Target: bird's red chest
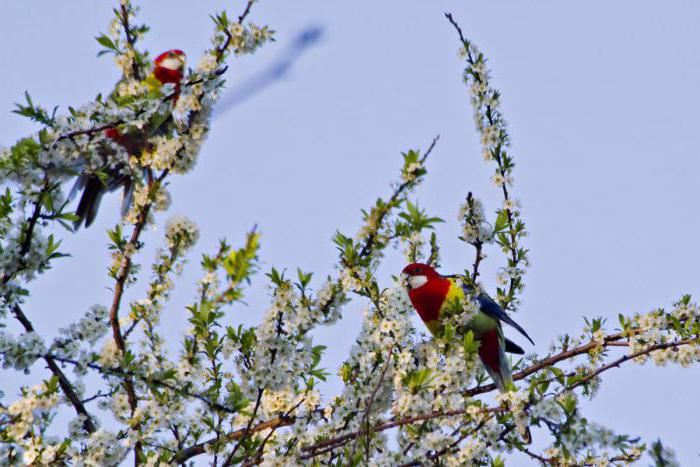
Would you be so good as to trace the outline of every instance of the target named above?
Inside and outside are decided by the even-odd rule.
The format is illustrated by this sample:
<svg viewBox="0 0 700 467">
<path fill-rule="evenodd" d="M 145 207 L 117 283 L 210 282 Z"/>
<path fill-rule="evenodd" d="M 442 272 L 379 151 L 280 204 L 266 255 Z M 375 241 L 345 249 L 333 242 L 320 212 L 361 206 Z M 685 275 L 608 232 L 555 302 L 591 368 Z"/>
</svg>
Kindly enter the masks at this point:
<svg viewBox="0 0 700 467">
<path fill-rule="evenodd" d="M 182 79 L 183 75 L 180 71 L 167 68 L 160 66 L 155 66 L 153 71 L 154 75 L 158 81 L 164 84 L 170 83 L 178 85 Z"/>
<path fill-rule="evenodd" d="M 449 290 L 451 284 L 449 280 L 439 277 L 430 280 L 422 286 L 409 291 L 409 297 L 414 307 L 423 321 L 427 323 L 431 321 L 439 319 L 440 310 Z"/>
</svg>

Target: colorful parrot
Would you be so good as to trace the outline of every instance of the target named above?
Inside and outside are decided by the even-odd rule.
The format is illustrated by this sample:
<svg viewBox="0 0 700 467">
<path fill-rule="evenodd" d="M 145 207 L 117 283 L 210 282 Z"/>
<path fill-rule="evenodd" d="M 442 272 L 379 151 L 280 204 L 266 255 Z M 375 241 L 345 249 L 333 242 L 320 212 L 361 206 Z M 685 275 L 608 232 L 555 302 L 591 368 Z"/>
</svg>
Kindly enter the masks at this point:
<svg viewBox="0 0 700 467">
<path fill-rule="evenodd" d="M 402 272 L 402 278 L 407 289 L 412 304 L 423 321 L 434 336 L 441 335 L 443 327 L 442 318 L 450 306 L 465 299 L 474 301 L 479 311 L 471 318 L 464 332 L 471 330 L 479 344 L 478 354 L 485 369 L 494 381 L 500 392 L 515 390 L 510 363 L 504 352 L 524 355 L 524 350 L 515 343 L 504 337 L 501 322 L 511 325 L 521 333 L 534 345 L 532 340 L 521 326 L 511 319 L 497 303 L 484 292 L 478 293 L 458 276 L 442 276 L 430 265 L 419 263 L 413 263 L 405 267 Z"/>
<path fill-rule="evenodd" d="M 126 213 L 130 207 L 134 184 L 132 177 L 121 164 L 102 167 L 99 174 L 92 171 L 83 171 L 78 177 L 71 191 L 69 199 L 82 190 L 82 194 L 75 213 L 78 219 L 73 224 L 76 231 L 84 221 L 86 227 L 90 226 L 96 217 L 101 199 L 105 192 L 111 192 L 123 186 L 124 190 L 122 206 L 122 216 Z M 172 97 L 172 106 L 178 99 L 183 77 L 186 57 L 183 51 L 175 49 L 160 54 L 154 61 L 154 67 L 151 73 L 143 82 L 149 94 L 154 93 L 159 96 L 163 84 L 175 84 L 175 91 Z M 124 147 L 128 154 L 137 157 L 145 150 L 149 150 L 148 143 L 148 137 L 172 131 L 172 118 L 161 118 L 155 127 L 143 127 L 140 131 L 125 134 L 117 127 L 105 130 L 104 135 Z M 115 92 L 109 98 L 115 98 Z"/>
</svg>

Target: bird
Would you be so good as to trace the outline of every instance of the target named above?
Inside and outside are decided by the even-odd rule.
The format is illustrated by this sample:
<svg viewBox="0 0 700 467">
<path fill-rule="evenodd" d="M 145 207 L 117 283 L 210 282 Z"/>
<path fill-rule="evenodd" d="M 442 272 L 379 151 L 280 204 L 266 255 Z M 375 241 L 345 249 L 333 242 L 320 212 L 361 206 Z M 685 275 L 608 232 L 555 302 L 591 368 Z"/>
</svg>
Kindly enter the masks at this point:
<svg viewBox="0 0 700 467">
<path fill-rule="evenodd" d="M 524 350 L 503 335 L 502 323 L 506 323 L 516 329 L 534 345 L 534 342 L 523 328 L 519 325 L 485 292 L 480 291 L 461 275 L 442 276 L 431 265 L 420 263 L 411 263 L 403 269 L 401 276 L 413 306 L 433 336 L 439 337 L 443 333 L 444 318 L 454 304 L 466 300 L 472 300 L 478 310 L 461 332 L 465 333 L 471 330 L 475 340 L 479 343 L 478 352 L 481 363 L 494 382 L 501 393 L 515 390 L 510 362 L 504 353 L 524 354 Z"/>
<path fill-rule="evenodd" d="M 124 162 L 103 166 L 97 171 L 84 169 L 78 177 L 71 190 L 69 199 L 74 198 L 77 193 L 82 191 L 75 213 L 74 230 L 79 229 L 82 224 L 88 227 L 94 222 L 103 195 L 123 187 L 122 216 L 126 213 L 130 206 L 134 185 L 133 176 L 127 172 Z M 171 99 L 172 105 L 176 103 L 180 92 L 187 55 L 181 50 L 173 49 L 162 53 L 155 58 L 152 72 L 141 82 L 149 94 L 155 93 L 159 97 Z M 154 124 L 145 126 L 139 130 L 126 132 L 118 126 L 104 130 L 104 136 L 123 147 L 129 155 L 138 157 L 145 150 L 149 150 L 148 137 L 172 131 L 172 119 L 169 114 L 166 118 L 159 117 Z M 174 92 L 168 96 L 159 96 L 164 84 L 174 84 Z M 117 99 L 115 91 L 110 97 Z"/>
</svg>

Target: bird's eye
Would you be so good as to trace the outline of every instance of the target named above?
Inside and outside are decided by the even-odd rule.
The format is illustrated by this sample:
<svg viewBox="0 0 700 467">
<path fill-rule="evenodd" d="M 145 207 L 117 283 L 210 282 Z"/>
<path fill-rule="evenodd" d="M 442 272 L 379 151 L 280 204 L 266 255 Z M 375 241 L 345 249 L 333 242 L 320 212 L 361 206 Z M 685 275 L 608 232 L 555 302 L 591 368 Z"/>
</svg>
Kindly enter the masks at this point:
<svg viewBox="0 0 700 467">
<path fill-rule="evenodd" d="M 422 269 L 420 268 L 415 268 L 413 271 L 414 274 L 420 274 L 422 271 Z"/>
<path fill-rule="evenodd" d="M 168 56 L 172 58 L 173 57 L 176 55 L 172 52 L 169 52 Z"/>
</svg>

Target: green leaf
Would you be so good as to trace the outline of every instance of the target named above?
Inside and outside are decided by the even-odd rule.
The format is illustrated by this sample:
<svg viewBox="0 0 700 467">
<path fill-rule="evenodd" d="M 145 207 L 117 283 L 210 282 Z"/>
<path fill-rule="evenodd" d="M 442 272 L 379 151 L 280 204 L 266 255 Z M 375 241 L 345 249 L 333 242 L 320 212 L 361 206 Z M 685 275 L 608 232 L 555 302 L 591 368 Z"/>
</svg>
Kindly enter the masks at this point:
<svg viewBox="0 0 700 467">
<path fill-rule="evenodd" d="M 95 38 L 98 43 L 111 51 L 116 52 L 114 53 L 119 53 L 119 49 L 113 41 L 107 36 L 103 34 Z"/>
<path fill-rule="evenodd" d="M 470 329 L 464 336 L 462 342 L 463 347 L 466 353 L 472 354 L 477 352 L 481 342 L 475 341 L 473 332 Z"/>
<path fill-rule="evenodd" d="M 494 234 L 502 232 L 503 230 L 507 228 L 509 223 L 507 214 L 507 210 L 499 210 L 498 213 L 494 228 Z"/>
</svg>

